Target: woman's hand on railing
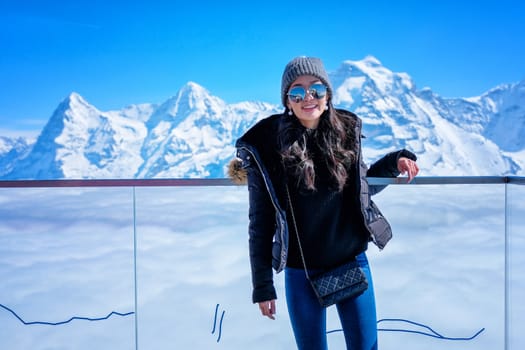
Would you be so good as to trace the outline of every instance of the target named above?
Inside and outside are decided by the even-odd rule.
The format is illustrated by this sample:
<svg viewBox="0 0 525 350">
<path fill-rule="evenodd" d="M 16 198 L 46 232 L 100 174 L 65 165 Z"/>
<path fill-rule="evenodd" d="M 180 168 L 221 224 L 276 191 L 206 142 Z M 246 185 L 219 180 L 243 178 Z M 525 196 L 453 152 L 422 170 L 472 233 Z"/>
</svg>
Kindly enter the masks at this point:
<svg viewBox="0 0 525 350">
<path fill-rule="evenodd" d="M 419 168 L 416 162 L 408 158 L 404 157 L 400 157 L 397 164 L 398 170 L 399 170 L 401 174 L 403 174 L 407 173 L 408 177 L 408 182 L 412 181 L 413 178 L 418 174 L 419 170 Z"/>
</svg>

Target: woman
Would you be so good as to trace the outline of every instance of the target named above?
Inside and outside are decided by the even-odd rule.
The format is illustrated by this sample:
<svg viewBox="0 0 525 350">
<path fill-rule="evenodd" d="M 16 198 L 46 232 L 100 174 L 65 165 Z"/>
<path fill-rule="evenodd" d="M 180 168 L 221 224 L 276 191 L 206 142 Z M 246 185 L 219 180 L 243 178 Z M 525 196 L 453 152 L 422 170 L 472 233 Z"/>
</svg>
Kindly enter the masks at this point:
<svg viewBox="0 0 525 350">
<path fill-rule="evenodd" d="M 253 288 L 252 302 L 258 303 L 262 315 L 274 319 L 277 298 L 273 282 L 272 266 L 277 272 L 285 271 L 286 299 L 291 322 L 298 349 L 327 349 L 326 324 L 326 308 L 320 304 L 305 271 L 312 276 L 357 259 L 368 281 L 368 289 L 358 296 L 336 303 L 348 349 L 377 349 L 377 326 L 372 278 L 365 253 L 369 241 L 373 241 L 382 249 L 389 239 L 390 227 L 369 197 L 385 187 L 369 186 L 365 177 L 394 177 L 407 172 L 409 182 L 418 172 L 415 154 L 405 150 L 389 153 L 367 169 L 361 157 L 361 121 L 354 113 L 334 108 L 332 104 L 333 90 L 321 60 L 310 57 L 297 57 L 288 63 L 282 76 L 281 95 L 285 111 L 281 114 L 271 116 L 258 122 L 237 141 L 237 158 L 230 164 L 229 175 L 238 183 L 247 182 L 249 193 L 249 246 Z"/>
</svg>

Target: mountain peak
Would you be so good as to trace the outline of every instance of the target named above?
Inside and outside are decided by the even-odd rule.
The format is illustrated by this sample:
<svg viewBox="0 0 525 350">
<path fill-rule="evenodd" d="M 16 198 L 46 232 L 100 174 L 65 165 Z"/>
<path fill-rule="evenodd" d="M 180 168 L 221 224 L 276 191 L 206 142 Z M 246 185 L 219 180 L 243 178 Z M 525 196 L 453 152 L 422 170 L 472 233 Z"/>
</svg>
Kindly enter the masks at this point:
<svg viewBox="0 0 525 350">
<path fill-rule="evenodd" d="M 364 95 L 376 94 L 386 96 L 390 95 L 394 92 L 397 94 L 403 94 L 414 89 L 414 84 L 409 76 L 404 73 L 395 73 L 383 66 L 379 60 L 373 56 L 369 55 L 359 61 L 345 60 L 332 76 L 332 83 L 337 87 L 334 98 L 334 103 L 339 103 L 345 108 L 353 109 L 357 108 Z"/>
<path fill-rule="evenodd" d="M 378 67 L 378 66 L 382 66 L 381 62 L 374 56 L 370 55 L 367 55 L 365 58 L 360 61 L 369 66 Z"/>
<path fill-rule="evenodd" d="M 206 110 L 211 105 L 220 106 L 221 108 L 224 107 L 224 102 L 217 97 L 211 95 L 209 91 L 200 85 L 194 82 L 190 81 L 179 90 L 177 95 L 172 102 L 179 106 L 183 106 L 187 110 L 196 110 L 194 109 Z"/>
<path fill-rule="evenodd" d="M 197 105 L 199 105 L 203 101 L 213 99 L 209 91 L 200 85 L 194 82 L 189 81 L 180 89 L 177 95 L 174 100 L 178 103 L 187 103 L 192 108 Z"/>
<path fill-rule="evenodd" d="M 204 115 L 211 110 L 221 110 L 225 107 L 225 103 L 220 99 L 211 95 L 205 88 L 194 82 L 190 81 L 180 88 L 177 94 L 166 101 L 156 110 L 150 118 L 147 123 L 148 128 L 152 129 L 162 121 L 166 121 L 173 124 L 175 126 L 189 115 L 196 112 Z"/>
<path fill-rule="evenodd" d="M 367 55 L 366 57 L 360 60 L 347 60 L 343 61 L 338 71 L 351 71 L 356 69 L 366 74 L 371 70 L 382 70 L 386 69 L 379 60 L 375 57 L 371 55 Z"/>
<path fill-rule="evenodd" d="M 182 89 L 186 89 L 197 90 L 206 90 L 204 87 L 197 83 L 192 81 L 188 81 L 183 87 Z"/>
<path fill-rule="evenodd" d="M 372 56 L 367 56 L 363 59 L 358 61 L 353 61 L 355 62 L 350 61 L 353 65 L 365 74 L 371 76 L 371 77 L 379 75 L 385 76 L 389 76 L 393 74 L 389 69 L 383 66 L 379 60 Z"/>
<path fill-rule="evenodd" d="M 93 109 L 95 108 L 87 102 L 81 95 L 75 92 L 72 92 L 61 102 L 55 111 L 54 115 L 52 117 L 54 120 L 58 114 L 60 119 L 64 113 L 69 110 L 73 111 Z"/>
<path fill-rule="evenodd" d="M 64 100 L 64 102 L 71 106 L 76 105 L 89 105 L 89 104 L 81 95 L 76 92 L 71 92 L 69 96 L 67 96 Z"/>
</svg>

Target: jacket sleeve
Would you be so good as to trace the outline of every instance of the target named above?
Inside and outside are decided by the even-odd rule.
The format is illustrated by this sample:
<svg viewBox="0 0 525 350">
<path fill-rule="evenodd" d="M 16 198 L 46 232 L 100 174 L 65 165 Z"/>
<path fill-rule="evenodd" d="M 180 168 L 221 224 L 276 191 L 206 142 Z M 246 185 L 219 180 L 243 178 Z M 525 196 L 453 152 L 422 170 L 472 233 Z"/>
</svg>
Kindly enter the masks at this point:
<svg viewBox="0 0 525 350">
<path fill-rule="evenodd" d="M 402 149 L 397 151 L 391 152 L 387 154 L 383 157 L 371 165 L 367 172 L 367 177 L 397 177 L 400 173 L 397 167 L 397 165 L 399 158 L 404 157 L 408 158 L 414 161 L 417 161 L 417 156 L 413 153 L 405 149 Z M 387 187 L 384 185 L 370 185 L 370 192 L 372 196 Z"/>
<path fill-rule="evenodd" d="M 253 289 L 252 300 L 254 303 L 276 299 L 276 293 L 273 282 L 272 257 L 272 250 L 273 236 L 275 232 L 275 210 L 273 206 L 260 171 L 255 163 L 251 162 L 245 162 L 246 166 L 249 197 L 249 250 Z"/>
</svg>

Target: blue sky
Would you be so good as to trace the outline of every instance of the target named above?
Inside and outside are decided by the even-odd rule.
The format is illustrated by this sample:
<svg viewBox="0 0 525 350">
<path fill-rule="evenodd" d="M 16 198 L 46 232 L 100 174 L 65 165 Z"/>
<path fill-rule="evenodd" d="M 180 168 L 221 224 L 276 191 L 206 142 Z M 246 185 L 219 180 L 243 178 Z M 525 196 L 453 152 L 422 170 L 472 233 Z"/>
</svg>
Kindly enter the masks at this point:
<svg viewBox="0 0 525 350">
<path fill-rule="evenodd" d="M 45 1 L 3 0 L 0 4 L 0 135 L 40 131 L 60 101 L 73 92 L 77 92 L 100 110 L 119 109 L 133 103 L 161 103 L 175 94 L 187 81 L 194 81 L 229 103 L 250 100 L 257 100 L 278 103 L 282 68 L 292 58 L 301 54 L 321 57 L 329 71 L 335 70 L 345 60 L 359 60 L 371 54 L 393 71 L 409 73 L 419 89 L 428 86 L 443 97 L 465 97 L 478 95 L 499 84 L 525 80 L 525 2 L 520 0 L 434 1 L 295 1 L 269 0 L 261 2 L 213 1 L 115 1 L 105 0 Z"/>
</svg>

